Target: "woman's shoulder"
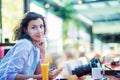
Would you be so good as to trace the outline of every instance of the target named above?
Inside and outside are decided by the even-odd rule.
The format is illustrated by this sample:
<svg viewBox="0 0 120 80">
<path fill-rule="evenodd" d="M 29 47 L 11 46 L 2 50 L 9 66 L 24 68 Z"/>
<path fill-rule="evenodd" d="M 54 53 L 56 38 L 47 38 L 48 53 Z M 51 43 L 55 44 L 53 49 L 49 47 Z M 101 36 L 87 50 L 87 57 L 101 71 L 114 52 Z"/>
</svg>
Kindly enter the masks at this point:
<svg viewBox="0 0 120 80">
<path fill-rule="evenodd" d="M 17 45 L 23 45 L 21 46 L 29 48 L 33 47 L 32 41 L 31 41 L 27 39 L 23 39 L 19 40 L 16 44 Z"/>
<path fill-rule="evenodd" d="M 32 42 L 30 40 L 23 38 L 25 39 L 21 39 L 16 43 L 25 43 L 30 44 Z"/>
</svg>

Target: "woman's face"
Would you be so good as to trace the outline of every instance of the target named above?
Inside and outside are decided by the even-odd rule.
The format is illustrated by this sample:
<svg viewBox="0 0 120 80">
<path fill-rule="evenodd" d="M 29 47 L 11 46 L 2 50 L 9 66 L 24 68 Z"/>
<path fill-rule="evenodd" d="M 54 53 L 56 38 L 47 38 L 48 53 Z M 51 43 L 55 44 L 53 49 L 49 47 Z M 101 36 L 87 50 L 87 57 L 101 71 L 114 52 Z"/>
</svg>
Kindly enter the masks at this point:
<svg viewBox="0 0 120 80">
<path fill-rule="evenodd" d="M 33 41 L 41 41 L 43 39 L 44 35 L 44 27 L 42 19 L 38 18 L 39 19 L 29 21 L 28 26 L 26 31 L 29 36 L 30 36 Z"/>
</svg>

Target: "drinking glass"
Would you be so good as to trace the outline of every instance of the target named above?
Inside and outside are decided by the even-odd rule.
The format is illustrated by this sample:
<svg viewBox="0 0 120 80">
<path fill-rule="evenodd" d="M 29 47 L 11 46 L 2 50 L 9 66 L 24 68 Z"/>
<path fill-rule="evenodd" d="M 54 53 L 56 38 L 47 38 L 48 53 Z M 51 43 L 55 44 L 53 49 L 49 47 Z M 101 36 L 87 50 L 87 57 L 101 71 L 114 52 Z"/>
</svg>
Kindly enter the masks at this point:
<svg viewBox="0 0 120 80">
<path fill-rule="evenodd" d="M 49 80 L 49 63 L 47 62 L 42 62 L 41 65 L 42 76 L 42 80 Z"/>
</svg>

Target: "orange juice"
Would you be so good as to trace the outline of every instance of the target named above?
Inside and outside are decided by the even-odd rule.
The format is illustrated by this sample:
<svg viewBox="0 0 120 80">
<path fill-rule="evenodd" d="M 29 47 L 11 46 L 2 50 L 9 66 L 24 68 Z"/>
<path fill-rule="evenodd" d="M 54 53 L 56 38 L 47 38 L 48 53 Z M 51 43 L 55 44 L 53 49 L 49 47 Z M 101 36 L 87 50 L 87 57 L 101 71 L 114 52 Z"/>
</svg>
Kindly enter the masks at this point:
<svg viewBox="0 0 120 80">
<path fill-rule="evenodd" d="M 49 80 L 48 74 L 49 70 L 49 63 L 45 62 L 44 62 L 42 63 L 41 64 L 42 76 L 42 80 Z"/>
<path fill-rule="evenodd" d="M 45 61 L 46 62 L 52 63 L 53 62 L 52 58 L 46 58 Z"/>
</svg>

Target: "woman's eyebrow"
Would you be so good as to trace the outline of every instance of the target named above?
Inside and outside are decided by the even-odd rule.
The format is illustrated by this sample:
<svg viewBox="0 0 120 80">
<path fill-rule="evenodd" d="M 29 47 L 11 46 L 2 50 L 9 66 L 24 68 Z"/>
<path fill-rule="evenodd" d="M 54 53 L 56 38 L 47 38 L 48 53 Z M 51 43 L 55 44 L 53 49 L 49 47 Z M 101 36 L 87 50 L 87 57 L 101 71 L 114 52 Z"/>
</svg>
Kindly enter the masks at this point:
<svg viewBox="0 0 120 80">
<path fill-rule="evenodd" d="M 38 26 L 34 24 L 33 24 L 32 26 Z"/>
<path fill-rule="evenodd" d="M 37 26 L 39 25 L 34 24 L 31 26 Z M 44 26 L 44 24 L 40 24 L 39 26 Z"/>
</svg>

